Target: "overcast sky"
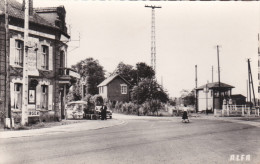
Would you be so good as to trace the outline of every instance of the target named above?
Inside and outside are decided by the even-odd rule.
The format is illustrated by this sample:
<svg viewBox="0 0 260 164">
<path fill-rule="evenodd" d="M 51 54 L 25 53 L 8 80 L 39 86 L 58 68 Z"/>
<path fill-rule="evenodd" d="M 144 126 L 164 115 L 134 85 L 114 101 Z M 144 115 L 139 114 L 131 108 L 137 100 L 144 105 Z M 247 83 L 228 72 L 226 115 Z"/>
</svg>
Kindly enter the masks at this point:
<svg viewBox="0 0 260 164">
<path fill-rule="evenodd" d="M 34 7 L 50 7 L 64 5 L 67 12 L 66 24 L 71 26 L 71 34 L 72 40 L 77 40 L 80 32 L 80 47 L 71 51 L 78 42 L 71 41 L 68 56 L 68 67 L 84 59 L 90 57 L 97 59 L 107 72 L 112 72 L 121 61 L 134 66 L 138 62 L 145 62 L 150 65 L 151 33 L 151 9 L 143 7 L 146 5 L 158 5 L 163 8 L 155 10 L 157 61 L 157 79 L 160 84 L 163 80 L 163 85 L 167 90 L 171 97 L 179 96 L 182 89 L 192 90 L 195 86 L 195 65 L 198 65 L 198 86 L 204 85 L 207 81 L 212 82 L 212 65 L 214 68 L 214 81 L 218 81 L 217 68 L 217 52 L 216 45 L 221 45 L 220 52 L 221 81 L 234 86 L 233 93 L 247 95 L 247 91 L 246 80 L 248 79 L 247 58 L 251 59 L 251 65 L 253 74 L 255 89 L 258 85 L 257 76 L 257 59 L 258 54 L 257 50 L 258 46 L 257 35 L 260 30 L 259 26 L 260 14 L 260 2 L 191 2 L 183 1 L 169 2 L 109 1 L 62 0 L 34 0 Z"/>
</svg>

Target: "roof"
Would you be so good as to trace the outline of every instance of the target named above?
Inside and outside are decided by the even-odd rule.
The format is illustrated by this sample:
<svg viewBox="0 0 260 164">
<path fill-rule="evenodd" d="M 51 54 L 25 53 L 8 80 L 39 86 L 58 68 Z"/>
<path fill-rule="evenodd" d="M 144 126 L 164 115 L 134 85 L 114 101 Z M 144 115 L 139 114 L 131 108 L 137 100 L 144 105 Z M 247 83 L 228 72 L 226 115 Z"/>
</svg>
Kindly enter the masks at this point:
<svg viewBox="0 0 260 164">
<path fill-rule="evenodd" d="M 24 16 L 23 5 L 15 0 L 8 0 L 8 14 L 11 18 L 12 17 L 20 19 L 24 19 Z M 54 26 L 49 22 L 37 14 L 38 13 L 33 12 L 33 15 L 29 17 L 30 22 L 31 22 L 42 25 L 54 28 L 58 28 Z M 5 10 L 5 6 L 4 1 L 1 0 L 0 3 L 0 11 L 4 12 Z"/>
<path fill-rule="evenodd" d="M 98 87 L 105 86 L 107 85 L 117 77 L 119 77 L 123 80 L 129 85 L 132 85 L 130 83 L 121 76 L 118 74 L 114 74 L 116 75 L 113 75 L 109 77 L 99 84 Z"/>
<path fill-rule="evenodd" d="M 207 85 L 209 89 L 218 88 L 219 88 L 219 82 L 212 82 L 214 83 L 209 83 L 201 86 L 195 89 L 197 90 L 201 90 L 207 87 L 205 86 Z M 220 83 L 220 88 L 233 88 L 235 87 L 221 82 Z"/>
<path fill-rule="evenodd" d="M 244 95 L 240 94 L 235 94 L 230 96 L 232 97 L 230 98 L 242 98 L 240 97 L 246 98 Z"/>
</svg>

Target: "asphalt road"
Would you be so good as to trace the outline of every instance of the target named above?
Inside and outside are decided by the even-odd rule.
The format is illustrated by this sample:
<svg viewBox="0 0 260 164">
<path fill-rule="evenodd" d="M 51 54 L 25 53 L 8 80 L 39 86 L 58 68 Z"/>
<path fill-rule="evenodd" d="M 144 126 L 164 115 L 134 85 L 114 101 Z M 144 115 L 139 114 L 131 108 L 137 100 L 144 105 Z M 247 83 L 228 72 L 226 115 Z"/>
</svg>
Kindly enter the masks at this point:
<svg viewBox="0 0 260 164">
<path fill-rule="evenodd" d="M 137 119 L 127 119 L 125 123 L 120 125 L 102 129 L 68 132 L 38 136 L 3 139 L 0 140 L 0 163 L 6 164 L 11 163 L 28 164 L 32 163 L 49 164 L 55 163 L 68 164 L 74 163 L 99 164 L 134 164 L 138 163 L 143 164 L 154 164 L 163 163 L 167 164 L 180 163 L 190 163 L 194 164 L 211 163 L 260 163 L 260 131 L 259 127 L 219 120 L 194 119 L 189 123 L 181 123 L 179 118 L 172 118 L 168 119 L 147 119 L 143 120 Z M 246 156 L 250 157 L 250 161 L 243 160 L 243 162 L 237 161 Z"/>
</svg>

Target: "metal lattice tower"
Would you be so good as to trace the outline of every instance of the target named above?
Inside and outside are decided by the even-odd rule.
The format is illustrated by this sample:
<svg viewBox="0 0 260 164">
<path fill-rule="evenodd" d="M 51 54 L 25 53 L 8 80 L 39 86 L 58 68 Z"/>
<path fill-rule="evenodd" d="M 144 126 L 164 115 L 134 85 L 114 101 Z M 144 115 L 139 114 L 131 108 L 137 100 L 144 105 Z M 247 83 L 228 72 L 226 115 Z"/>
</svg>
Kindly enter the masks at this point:
<svg viewBox="0 0 260 164">
<path fill-rule="evenodd" d="M 145 5 L 145 7 L 152 8 L 152 15 L 151 30 L 151 66 L 155 72 L 156 74 L 156 45 L 155 30 L 155 10 L 153 9 L 158 8 L 162 8 L 159 6 L 151 6 Z"/>
</svg>

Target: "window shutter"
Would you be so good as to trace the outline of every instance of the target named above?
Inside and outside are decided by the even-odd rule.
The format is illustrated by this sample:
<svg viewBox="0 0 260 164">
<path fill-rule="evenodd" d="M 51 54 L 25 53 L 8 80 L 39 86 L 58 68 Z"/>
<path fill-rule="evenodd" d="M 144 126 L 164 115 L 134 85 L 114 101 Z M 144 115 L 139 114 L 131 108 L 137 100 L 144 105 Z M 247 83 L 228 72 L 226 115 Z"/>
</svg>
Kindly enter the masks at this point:
<svg viewBox="0 0 260 164">
<path fill-rule="evenodd" d="M 36 88 L 36 109 L 39 110 L 41 109 L 40 105 L 41 101 L 41 96 L 42 90 L 41 89 L 41 85 L 37 85 Z"/>
<path fill-rule="evenodd" d="M 53 53 L 53 49 L 50 45 L 49 50 L 49 70 L 53 70 L 53 55 L 54 57 Z"/>
<path fill-rule="evenodd" d="M 15 43 L 15 39 L 11 38 L 10 38 L 10 65 L 14 65 L 15 57 L 16 50 Z"/>
<path fill-rule="evenodd" d="M 48 110 L 53 110 L 52 106 L 53 100 L 53 85 L 49 85 L 48 88 L 48 95 L 49 93 L 48 98 Z"/>
<path fill-rule="evenodd" d="M 15 98 L 14 89 L 14 84 L 12 81 L 10 84 L 10 92 L 11 96 L 10 94 L 11 100 L 11 108 L 14 108 L 14 96 Z"/>
<path fill-rule="evenodd" d="M 42 61 L 41 63 L 42 59 L 42 50 L 38 50 L 40 51 L 37 51 L 37 69 L 41 69 L 42 63 L 41 65 Z"/>
</svg>

